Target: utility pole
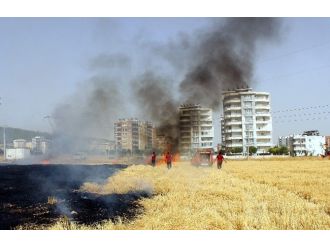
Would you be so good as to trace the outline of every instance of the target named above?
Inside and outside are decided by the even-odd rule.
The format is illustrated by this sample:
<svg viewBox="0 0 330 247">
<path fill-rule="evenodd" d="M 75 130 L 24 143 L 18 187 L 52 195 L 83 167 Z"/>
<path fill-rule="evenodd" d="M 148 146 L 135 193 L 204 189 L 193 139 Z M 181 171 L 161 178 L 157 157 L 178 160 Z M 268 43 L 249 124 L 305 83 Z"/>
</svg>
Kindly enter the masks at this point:
<svg viewBox="0 0 330 247">
<path fill-rule="evenodd" d="M 3 129 L 3 148 L 4 160 L 6 160 L 6 129 L 4 124 Z M 1 99 L 2 99 L 0 96 L 0 105 L 2 105 Z"/>
<path fill-rule="evenodd" d="M 3 128 L 3 143 L 4 149 L 3 150 L 4 156 L 4 160 L 6 160 L 6 129 L 4 125 Z"/>
</svg>

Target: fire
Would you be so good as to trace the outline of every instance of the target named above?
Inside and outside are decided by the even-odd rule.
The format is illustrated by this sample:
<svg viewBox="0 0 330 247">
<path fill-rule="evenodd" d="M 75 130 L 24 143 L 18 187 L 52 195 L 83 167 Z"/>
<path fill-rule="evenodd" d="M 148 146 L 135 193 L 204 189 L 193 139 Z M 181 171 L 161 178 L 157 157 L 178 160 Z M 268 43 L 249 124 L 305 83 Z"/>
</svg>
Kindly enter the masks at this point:
<svg viewBox="0 0 330 247">
<path fill-rule="evenodd" d="M 166 152 L 157 158 L 156 166 L 157 164 L 157 166 L 161 165 L 165 165 L 166 163 L 165 157 L 166 153 Z M 176 162 L 180 161 L 180 154 L 178 153 L 176 153 L 172 155 L 172 161 L 172 165 L 174 165 L 173 163 Z"/>
<path fill-rule="evenodd" d="M 49 160 L 42 160 L 41 163 L 43 165 L 48 165 L 50 163 Z"/>
</svg>

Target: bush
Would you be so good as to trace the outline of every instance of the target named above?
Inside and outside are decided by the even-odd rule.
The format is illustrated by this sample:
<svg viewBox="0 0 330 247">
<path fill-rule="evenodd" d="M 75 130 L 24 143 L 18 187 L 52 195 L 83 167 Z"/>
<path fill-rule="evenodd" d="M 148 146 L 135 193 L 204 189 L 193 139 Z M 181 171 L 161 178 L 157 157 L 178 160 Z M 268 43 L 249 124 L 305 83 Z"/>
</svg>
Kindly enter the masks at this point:
<svg viewBox="0 0 330 247">
<path fill-rule="evenodd" d="M 242 153 L 243 149 L 242 147 L 234 147 L 230 149 L 230 152 L 233 153 Z"/>
<path fill-rule="evenodd" d="M 288 153 L 288 148 L 284 146 L 279 147 L 277 146 L 270 148 L 269 151 L 271 154 L 276 155 L 287 155 Z"/>
<path fill-rule="evenodd" d="M 251 146 L 249 148 L 249 154 L 251 155 L 256 153 L 257 151 L 257 147 Z"/>
</svg>

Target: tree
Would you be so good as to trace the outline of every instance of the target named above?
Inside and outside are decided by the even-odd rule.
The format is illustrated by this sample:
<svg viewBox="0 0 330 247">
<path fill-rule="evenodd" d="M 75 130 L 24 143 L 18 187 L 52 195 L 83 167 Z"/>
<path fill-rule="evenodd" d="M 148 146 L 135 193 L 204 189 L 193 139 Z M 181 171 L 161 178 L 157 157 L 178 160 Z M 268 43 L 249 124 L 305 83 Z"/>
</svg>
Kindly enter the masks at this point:
<svg viewBox="0 0 330 247">
<path fill-rule="evenodd" d="M 249 148 L 249 154 L 251 155 L 256 153 L 257 151 L 257 147 L 251 146 Z"/>
<path fill-rule="evenodd" d="M 234 147 L 231 149 L 231 153 L 242 153 L 243 150 L 242 147 Z"/>
<path fill-rule="evenodd" d="M 270 147 L 269 151 L 271 154 L 276 155 L 287 155 L 288 153 L 288 148 L 284 146 L 278 147 L 279 146 L 275 146 L 271 148 Z"/>
<path fill-rule="evenodd" d="M 289 152 L 288 148 L 285 146 L 281 146 L 279 149 L 279 154 L 283 155 L 287 155 Z"/>
</svg>

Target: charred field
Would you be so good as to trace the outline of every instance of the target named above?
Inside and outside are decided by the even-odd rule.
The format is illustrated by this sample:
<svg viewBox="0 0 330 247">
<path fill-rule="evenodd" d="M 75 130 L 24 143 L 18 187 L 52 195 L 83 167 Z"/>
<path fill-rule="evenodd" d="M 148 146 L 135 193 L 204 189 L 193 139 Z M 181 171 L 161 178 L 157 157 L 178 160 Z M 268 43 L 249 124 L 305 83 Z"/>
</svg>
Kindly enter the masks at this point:
<svg viewBox="0 0 330 247">
<path fill-rule="evenodd" d="M 44 165 L 35 164 L 31 165 L 0 165 L 0 230 L 21 228 L 26 229 L 41 229 L 53 224 L 61 218 L 67 218 L 76 224 L 91 225 L 110 220 L 115 221 L 119 218 L 128 220 L 133 219 L 142 209 L 137 200 L 147 196 L 142 192 L 129 192 L 125 194 L 95 195 L 97 194 L 83 192 L 79 190 L 80 186 L 86 182 L 91 182 L 99 184 L 105 183 L 107 179 L 119 171 L 127 167 L 126 165 Z"/>
</svg>

